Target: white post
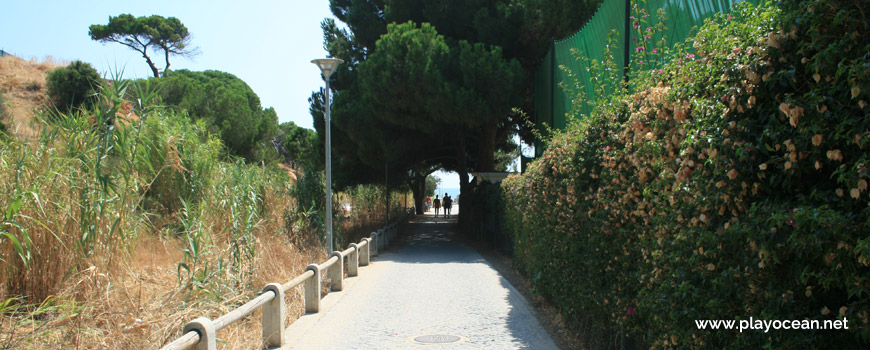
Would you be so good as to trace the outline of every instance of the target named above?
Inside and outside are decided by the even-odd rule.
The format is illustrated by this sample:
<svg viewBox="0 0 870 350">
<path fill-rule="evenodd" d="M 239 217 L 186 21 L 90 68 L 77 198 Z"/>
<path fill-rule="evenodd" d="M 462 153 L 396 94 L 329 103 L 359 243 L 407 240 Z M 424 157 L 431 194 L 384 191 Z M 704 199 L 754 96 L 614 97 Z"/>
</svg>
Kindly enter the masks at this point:
<svg viewBox="0 0 870 350">
<path fill-rule="evenodd" d="M 338 257 L 338 261 L 329 268 L 329 278 L 332 280 L 330 285 L 331 291 L 340 291 L 343 289 L 344 261 L 341 252 L 335 250 L 330 256 Z"/>
<path fill-rule="evenodd" d="M 311 264 L 307 266 L 306 270 L 311 270 L 315 273 L 312 277 L 305 281 L 304 287 L 305 301 L 305 309 L 306 313 L 319 313 L 321 292 L 321 272 L 318 264 Z"/>
<path fill-rule="evenodd" d="M 350 246 L 353 250 L 350 254 L 348 258 L 348 276 L 353 277 L 358 276 L 359 258 L 359 246 L 355 243 L 351 243 Z"/>
<path fill-rule="evenodd" d="M 216 328 L 214 325 L 213 321 L 205 317 L 201 317 L 188 322 L 183 329 L 183 333 L 186 333 L 190 331 L 194 331 L 198 333 L 200 337 L 199 341 L 194 348 L 196 350 L 217 350 L 216 341 Z"/>
<path fill-rule="evenodd" d="M 372 239 L 370 238 L 362 238 L 367 242 L 360 253 L 360 266 L 365 266 L 369 265 L 370 261 L 370 255 L 371 251 Z"/>
<path fill-rule="evenodd" d="M 275 296 L 273 299 L 263 306 L 262 317 L 262 328 L 263 344 L 267 347 L 280 347 L 285 344 L 284 327 L 285 312 L 284 293 L 280 283 L 270 283 L 263 289 L 263 293 L 273 292 Z"/>
</svg>

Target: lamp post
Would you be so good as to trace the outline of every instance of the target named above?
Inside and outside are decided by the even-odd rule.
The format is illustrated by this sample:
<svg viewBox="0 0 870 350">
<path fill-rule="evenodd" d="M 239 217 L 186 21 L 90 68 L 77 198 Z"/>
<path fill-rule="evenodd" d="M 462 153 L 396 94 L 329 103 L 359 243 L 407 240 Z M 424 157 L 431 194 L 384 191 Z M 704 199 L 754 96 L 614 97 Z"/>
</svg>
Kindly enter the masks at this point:
<svg viewBox="0 0 870 350">
<path fill-rule="evenodd" d="M 343 63 L 343 60 L 335 58 L 323 58 L 310 61 L 319 67 L 321 71 L 322 76 L 326 83 L 325 102 L 325 127 L 326 133 L 325 138 L 326 192 L 326 223 L 328 247 L 328 252 L 333 252 L 333 239 L 332 234 L 333 230 L 332 219 L 332 204 L 331 181 L 331 131 L 330 112 L 331 108 L 330 97 L 330 77 L 336 69 L 339 64 Z"/>
</svg>

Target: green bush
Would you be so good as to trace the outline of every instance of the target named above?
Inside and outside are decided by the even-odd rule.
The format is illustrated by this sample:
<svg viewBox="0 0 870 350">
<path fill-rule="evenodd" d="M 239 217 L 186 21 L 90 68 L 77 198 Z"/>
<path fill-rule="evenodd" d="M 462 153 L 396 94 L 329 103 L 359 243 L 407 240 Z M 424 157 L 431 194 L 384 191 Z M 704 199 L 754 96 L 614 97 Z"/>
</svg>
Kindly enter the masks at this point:
<svg viewBox="0 0 870 350">
<path fill-rule="evenodd" d="M 291 121 L 279 125 L 276 138 L 281 144 L 281 150 L 279 155 L 286 161 L 292 162 L 300 168 L 313 167 L 320 163 L 319 158 L 320 154 L 315 148 L 319 144 L 316 132 L 314 130 L 301 127 Z"/>
<path fill-rule="evenodd" d="M 51 100 L 59 111 L 65 113 L 77 108 L 94 103 L 96 90 L 100 83 L 101 79 L 98 73 L 90 64 L 80 61 L 75 61 L 65 67 L 62 67 L 54 70 L 49 73 L 46 78 L 46 82 L 48 89 L 48 95 Z"/>
<path fill-rule="evenodd" d="M 193 120 L 204 120 L 210 131 L 221 138 L 230 154 L 242 157 L 249 161 L 269 160 L 272 138 L 277 132 L 277 115 L 272 108 L 262 109 L 258 96 L 246 83 L 232 74 L 216 71 L 195 72 L 180 70 L 161 78 L 151 78 L 156 85 L 163 103 L 179 112 L 186 111 Z"/>
<path fill-rule="evenodd" d="M 861 348 L 870 343 L 870 210 L 868 204 L 870 113 L 866 100 L 870 85 L 870 31 L 861 14 L 870 2 L 804 0 L 752 8 L 748 6 L 707 23 L 690 43 L 693 50 L 674 50 L 659 68 L 636 73 L 632 80 L 633 92 L 595 103 L 600 107 L 593 114 L 555 137 L 541 159 L 535 161 L 525 175 L 508 179 L 504 184 L 508 224 L 515 234 L 515 253 L 520 269 L 532 278 L 536 290 L 563 305 L 566 314 L 592 320 L 596 331 L 627 334 L 655 348 Z M 848 319 L 849 330 L 698 330 L 694 320 L 749 318 L 767 320 L 817 320 Z"/>
<path fill-rule="evenodd" d="M 200 202 L 215 175 L 216 168 L 223 158 L 221 155 L 223 147 L 220 141 L 208 132 L 203 121 L 195 122 L 183 116 L 177 115 L 173 112 L 155 111 L 141 123 L 136 157 L 139 176 L 147 180 L 147 184 L 144 188 L 143 204 L 146 209 L 164 213 L 175 213 L 183 207 L 183 203 L 196 204 Z"/>
<path fill-rule="evenodd" d="M 6 105 L 5 98 L 1 92 L 0 94 L 0 135 L 6 134 L 8 129 L 5 123 L 7 123 L 10 116 Z"/>
</svg>

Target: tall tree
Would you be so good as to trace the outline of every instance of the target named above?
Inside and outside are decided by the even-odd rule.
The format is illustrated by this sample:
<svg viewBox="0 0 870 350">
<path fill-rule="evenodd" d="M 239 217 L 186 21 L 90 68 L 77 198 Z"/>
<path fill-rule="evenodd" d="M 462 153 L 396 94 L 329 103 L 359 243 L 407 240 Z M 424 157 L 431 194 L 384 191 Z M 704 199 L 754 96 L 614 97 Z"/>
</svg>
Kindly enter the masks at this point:
<svg viewBox="0 0 870 350">
<path fill-rule="evenodd" d="M 315 141 L 317 136 L 314 130 L 301 127 L 292 122 L 281 123 L 278 127 L 278 133 L 275 137 L 274 143 L 279 147 L 279 155 L 286 161 L 291 162 L 295 165 L 301 168 L 310 168 L 322 162 L 319 157 L 320 153 L 314 148 L 319 144 Z"/>
<path fill-rule="evenodd" d="M 403 159 L 414 175 L 415 202 L 421 202 L 425 176 L 432 172 L 427 164 L 458 171 L 464 198 L 471 198 L 469 183 L 469 171 L 494 171 L 494 157 L 498 140 L 498 130 L 508 116 L 521 84 L 522 70 L 518 62 L 504 59 L 500 48 L 465 41 L 451 42 L 437 32 L 432 25 L 409 22 L 402 24 L 389 24 L 387 33 L 377 42 L 377 50 L 359 65 L 357 87 L 362 94 L 352 94 L 356 100 L 366 104 L 367 115 L 375 119 L 364 123 L 380 126 L 371 130 L 393 130 L 391 137 L 394 143 L 407 143 L 407 147 L 391 147 L 393 158 Z M 365 128 L 355 125 L 348 128 L 353 132 L 371 135 Z M 371 138 L 359 137 L 361 143 L 371 143 Z M 356 114 L 357 125 L 367 119 Z M 343 101 L 336 98 L 336 105 Z M 364 108 L 350 108 L 357 111 Z"/>
<path fill-rule="evenodd" d="M 347 150 L 336 152 L 342 162 L 350 160 L 364 164 L 392 159 L 389 163 L 406 167 L 412 189 L 424 183 L 430 166 L 459 173 L 462 198 L 471 202 L 473 189 L 469 173 L 473 171 L 491 171 L 496 169 L 496 153 L 510 151 L 510 136 L 518 132 L 528 141 L 531 134 L 522 119 L 512 111 L 514 106 L 532 112 L 534 72 L 554 36 L 567 30 L 574 22 L 559 20 L 559 28 L 549 28 L 546 23 L 558 17 L 558 6 L 539 0 L 330 0 L 331 8 L 338 19 L 346 23 L 350 31 L 339 28 L 334 22 L 325 21 L 323 25 L 326 49 L 334 56 L 346 60 L 334 76 L 333 130 L 345 136 L 334 149 Z M 556 0 L 559 4 L 570 3 L 579 13 L 561 13 L 562 17 L 589 17 L 579 9 L 584 4 L 601 0 Z M 474 212 L 463 207 L 459 220 Z"/>
<path fill-rule="evenodd" d="M 251 162 L 257 162 L 267 160 L 272 147 L 271 142 L 278 131 L 278 119 L 274 108 L 263 108 L 259 98 L 249 85 L 231 73 L 210 70 L 202 72 L 194 72 L 186 70 L 179 70 L 168 76 L 160 78 L 151 78 L 153 83 L 158 89 L 161 103 L 180 112 L 185 111 L 192 119 L 205 121 L 211 132 L 220 136 L 230 154 L 242 157 Z"/>
<path fill-rule="evenodd" d="M 105 25 L 94 24 L 89 27 L 89 34 L 92 39 L 102 43 L 113 42 L 122 44 L 142 54 L 153 73 L 154 77 L 159 77 L 160 73 L 148 53 L 148 49 L 162 50 L 165 58 L 164 75 L 168 72 L 170 65 L 169 59 L 170 55 L 186 57 L 190 58 L 198 54 L 198 50 L 190 46 L 191 36 L 188 30 L 178 18 L 170 17 L 166 18 L 158 15 L 135 17 L 129 14 L 122 14 L 116 17 L 109 17 L 109 23 Z"/>
</svg>

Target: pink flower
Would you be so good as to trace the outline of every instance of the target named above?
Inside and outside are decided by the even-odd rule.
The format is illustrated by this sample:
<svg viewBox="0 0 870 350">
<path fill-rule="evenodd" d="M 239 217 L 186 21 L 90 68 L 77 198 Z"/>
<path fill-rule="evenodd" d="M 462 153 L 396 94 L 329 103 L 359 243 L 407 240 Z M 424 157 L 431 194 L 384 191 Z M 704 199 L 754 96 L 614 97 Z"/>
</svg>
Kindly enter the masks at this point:
<svg viewBox="0 0 870 350">
<path fill-rule="evenodd" d="M 632 307 L 634 306 L 630 306 L 626 309 L 625 314 L 628 315 L 636 315 L 636 310 Z"/>
<path fill-rule="evenodd" d="M 687 54 L 686 57 L 690 59 L 694 59 L 695 57 L 695 55 L 693 54 Z"/>
<path fill-rule="evenodd" d="M 645 47 L 641 46 L 640 46 L 636 48 L 636 51 L 644 51 L 645 49 Z"/>
<path fill-rule="evenodd" d="M 639 26 L 639 22 L 635 21 L 634 20 L 633 25 L 634 29 L 637 29 Z"/>
<path fill-rule="evenodd" d="M 653 49 L 652 52 L 653 53 L 657 53 L 658 52 L 657 49 Z"/>
</svg>

